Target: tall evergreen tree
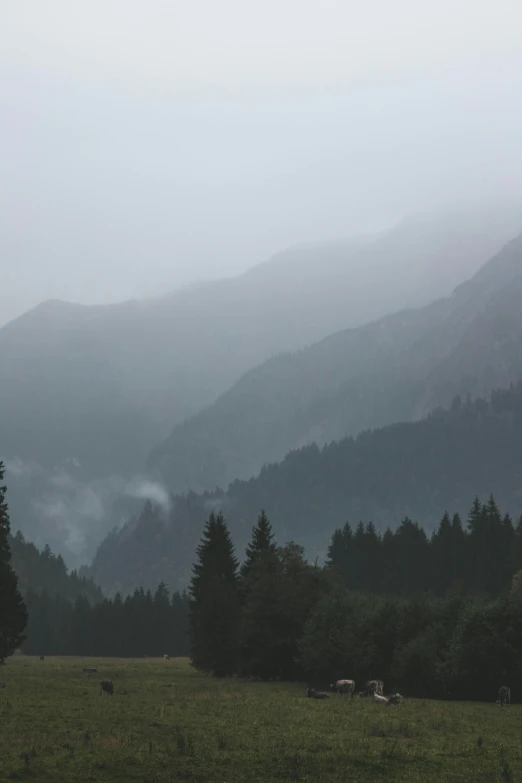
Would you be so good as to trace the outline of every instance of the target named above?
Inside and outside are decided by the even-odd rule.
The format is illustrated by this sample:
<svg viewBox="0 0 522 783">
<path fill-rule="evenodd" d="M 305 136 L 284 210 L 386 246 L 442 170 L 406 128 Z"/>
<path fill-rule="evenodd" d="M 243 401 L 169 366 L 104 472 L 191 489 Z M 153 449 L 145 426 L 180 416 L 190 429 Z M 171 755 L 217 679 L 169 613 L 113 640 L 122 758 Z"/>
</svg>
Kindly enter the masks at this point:
<svg viewBox="0 0 522 783">
<path fill-rule="evenodd" d="M 221 677 L 237 672 L 239 660 L 239 630 L 240 608 L 238 574 L 238 565 L 229 531 L 222 514 L 211 514 L 205 526 L 197 552 L 198 561 L 193 567 L 193 574 L 190 586 L 190 627 L 192 664 L 199 669 Z"/>
<path fill-rule="evenodd" d="M 266 679 L 280 674 L 278 653 L 280 644 L 281 628 L 286 628 L 286 619 L 281 606 L 282 593 L 284 589 L 281 565 L 276 552 L 266 548 L 256 557 L 243 580 L 242 591 L 243 596 L 241 618 L 240 635 L 241 669 L 243 673 Z"/>
<path fill-rule="evenodd" d="M 432 569 L 431 584 L 432 588 L 439 593 L 443 594 L 453 579 L 452 567 L 453 539 L 453 527 L 448 513 L 446 511 L 437 530 L 433 534 L 431 540 L 431 559 Z"/>
<path fill-rule="evenodd" d="M 492 494 L 486 506 L 487 522 L 487 560 L 485 576 L 485 587 L 489 596 L 497 595 L 509 588 L 509 576 L 506 572 L 506 564 L 509 563 L 515 539 L 515 535 L 511 517 L 507 514 L 502 516 Z"/>
<path fill-rule="evenodd" d="M 27 612 L 18 588 L 16 575 L 13 570 L 10 563 L 11 555 L 8 537 L 10 530 L 10 526 L 7 505 L 5 501 L 6 488 L 1 484 L 4 476 L 4 467 L 0 461 L 0 664 L 19 647 L 24 638 L 23 633 L 27 623 Z"/>
<path fill-rule="evenodd" d="M 261 510 L 257 523 L 252 530 L 252 539 L 246 549 L 246 556 L 240 570 L 240 574 L 243 579 L 247 576 L 253 564 L 260 556 L 264 552 L 273 552 L 277 551 L 271 524 L 268 519 L 264 510 Z"/>
</svg>

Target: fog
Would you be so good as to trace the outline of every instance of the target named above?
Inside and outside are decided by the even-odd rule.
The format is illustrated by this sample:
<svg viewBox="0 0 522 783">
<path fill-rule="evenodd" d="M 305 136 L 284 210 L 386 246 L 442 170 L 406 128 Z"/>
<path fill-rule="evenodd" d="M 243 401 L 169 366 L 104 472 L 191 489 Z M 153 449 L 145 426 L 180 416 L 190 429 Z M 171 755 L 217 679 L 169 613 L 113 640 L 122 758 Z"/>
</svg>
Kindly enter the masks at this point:
<svg viewBox="0 0 522 783">
<path fill-rule="evenodd" d="M 408 213 L 479 200 L 508 201 L 519 196 L 522 177 L 522 58 L 519 53 L 519 26 L 522 14 L 516 1 L 420 4 L 410 0 L 357 3 L 269 0 L 255 6 L 234 0 L 163 3 L 122 0 L 73 4 L 64 0 L 3 0 L 0 36 L 0 325 L 48 297 L 91 303 L 154 295 L 194 280 L 237 274 L 288 245 L 386 228 Z"/>
<path fill-rule="evenodd" d="M 31 540 L 41 547 L 48 543 L 54 552 L 62 552 L 70 566 L 77 567 L 90 558 L 111 525 L 118 526 L 126 522 L 131 514 L 139 514 L 145 500 L 149 501 L 167 514 L 170 508 L 170 495 L 163 486 L 142 476 L 136 475 L 129 479 L 114 474 L 103 478 L 86 481 L 81 475 L 80 466 L 73 458 L 51 468 L 45 467 L 34 460 L 16 458 L 5 461 L 6 474 L 14 493 L 14 503 L 11 508 L 13 521 L 25 521 L 34 514 L 41 520 L 42 528 Z M 37 489 L 33 494 L 26 489 L 30 483 L 32 490 Z M 16 529 L 16 523 L 13 527 L 13 534 Z"/>
</svg>

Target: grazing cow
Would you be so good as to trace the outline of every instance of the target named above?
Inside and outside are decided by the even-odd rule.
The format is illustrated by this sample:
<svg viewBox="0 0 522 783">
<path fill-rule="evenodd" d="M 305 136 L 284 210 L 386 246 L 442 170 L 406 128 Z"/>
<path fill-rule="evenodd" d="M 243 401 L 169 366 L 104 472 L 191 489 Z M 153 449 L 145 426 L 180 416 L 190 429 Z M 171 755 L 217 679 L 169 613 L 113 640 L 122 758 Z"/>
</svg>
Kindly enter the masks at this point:
<svg viewBox="0 0 522 783">
<path fill-rule="evenodd" d="M 502 706 L 510 704 L 510 688 L 506 686 L 502 686 L 499 690 L 498 697 L 498 702 Z"/>
<path fill-rule="evenodd" d="M 100 694 L 101 696 L 104 692 L 109 695 L 113 695 L 114 690 L 112 681 L 105 680 L 100 682 L 101 689 L 100 690 Z"/>
<path fill-rule="evenodd" d="M 383 704 L 387 704 L 389 700 L 385 697 L 377 693 L 373 693 L 373 701 L 374 703 Z"/>
<path fill-rule="evenodd" d="M 164 654 L 163 658 L 165 659 L 163 660 L 170 660 L 169 656 L 170 655 Z"/>
<path fill-rule="evenodd" d="M 397 693 L 388 697 L 388 702 L 387 700 L 388 705 L 400 705 L 402 702 L 402 698 L 401 694 Z"/>
<path fill-rule="evenodd" d="M 373 695 L 376 693 L 379 695 L 383 695 L 383 681 L 377 680 L 367 681 L 365 688 L 357 694 L 361 697 L 368 697 Z"/>
<path fill-rule="evenodd" d="M 323 691 L 316 691 L 316 690 L 312 688 L 308 688 L 306 692 L 306 693 L 309 698 L 320 699 L 328 699 L 329 697 L 328 693 L 327 693 Z"/>
<path fill-rule="evenodd" d="M 341 696 L 348 695 L 352 698 L 355 688 L 355 682 L 352 680 L 344 679 L 342 680 L 338 680 L 335 684 L 331 684 L 329 687 L 330 692 L 337 692 Z"/>
<path fill-rule="evenodd" d="M 44 656 L 40 656 L 40 661 L 44 661 Z"/>
</svg>

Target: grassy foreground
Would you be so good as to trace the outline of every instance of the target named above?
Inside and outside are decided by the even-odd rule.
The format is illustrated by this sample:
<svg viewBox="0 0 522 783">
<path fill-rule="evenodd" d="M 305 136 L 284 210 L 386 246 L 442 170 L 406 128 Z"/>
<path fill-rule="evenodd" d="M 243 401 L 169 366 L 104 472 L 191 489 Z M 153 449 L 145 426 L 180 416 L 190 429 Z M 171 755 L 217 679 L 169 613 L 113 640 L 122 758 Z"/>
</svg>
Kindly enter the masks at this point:
<svg viewBox="0 0 522 783">
<path fill-rule="evenodd" d="M 194 673 L 186 660 L 46 658 L 45 662 L 21 656 L 10 659 L 6 667 L 0 667 L 0 679 L 7 687 L 0 690 L 0 781 L 23 780 L 50 783 L 89 781 L 138 781 L 144 783 L 187 781 L 198 783 L 245 783 L 261 781 L 307 781 L 319 783 L 385 780 L 414 781 L 522 781 L 522 705 L 502 709 L 497 705 L 410 700 L 398 708 L 375 705 L 366 699 L 316 701 L 305 698 L 303 684 L 253 683 L 231 680 L 218 681 Z M 99 680 L 113 679 L 115 696 L 99 696 Z M 82 674 L 83 666 L 97 666 L 98 674 Z"/>
</svg>

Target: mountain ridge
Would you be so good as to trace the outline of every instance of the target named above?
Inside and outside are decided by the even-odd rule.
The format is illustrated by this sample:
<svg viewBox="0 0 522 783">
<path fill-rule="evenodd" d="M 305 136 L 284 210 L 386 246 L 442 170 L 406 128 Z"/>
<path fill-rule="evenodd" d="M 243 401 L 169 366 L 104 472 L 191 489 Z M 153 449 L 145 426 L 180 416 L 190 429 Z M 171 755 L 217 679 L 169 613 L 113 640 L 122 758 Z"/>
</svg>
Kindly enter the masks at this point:
<svg viewBox="0 0 522 783">
<path fill-rule="evenodd" d="M 452 295 L 424 307 L 399 312 L 358 328 L 343 330 L 299 351 L 271 358 L 249 371 L 214 404 L 187 421 L 175 427 L 169 438 L 151 452 L 149 465 L 153 474 L 165 482 L 173 492 L 210 489 L 256 473 L 264 463 L 278 461 L 291 449 L 316 440 L 320 444 L 371 428 L 422 417 L 439 404 L 446 404 L 457 394 L 487 395 L 497 386 L 505 386 L 522 376 L 522 235 L 512 240 L 469 281 L 457 287 Z"/>
<path fill-rule="evenodd" d="M 147 454 L 171 432 L 173 427 L 211 404 L 250 368 L 271 357 L 312 344 L 345 326 L 360 324 L 410 302 L 427 302 L 456 279 L 461 281 L 464 268 L 479 266 L 489 248 L 497 244 L 517 217 L 479 213 L 439 215 L 406 222 L 375 237 L 284 251 L 280 256 L 239 276 L 175 291 L 157 299 L 129 300 L 119 305 L 84 306 L 53 300 L 0 329 L 0 457 L 6 461 L 14 523 L 39 546 L 48 543 L 67 558 L 90 558 L 93 539 L 115 521 L 113 506 L 119 488 L 144 472 Z M 282 457 L 288 448 L 317 436 L 299 427 L 284 440 L 278 424 L 273 437 L 282 439 L 275 453 L 260 454 L 260 463 Z M 368 361 L 366 347 L 361 345 L 360 366 Z M 242 473 L 230 464 L 225 479 Z M 323 373 L 335 375 L 336 368 L 326 362 Z M 290 416 L 285 428 L 297 427 Z M 322 385 L 312 376 L 306 383 Z M 32 465 L 39 476 L 30 478 Z M 380 356 L 388 351 L 384 340 Z M 288 407 L 282 394 L 281 409 Z"/>
</svg>

